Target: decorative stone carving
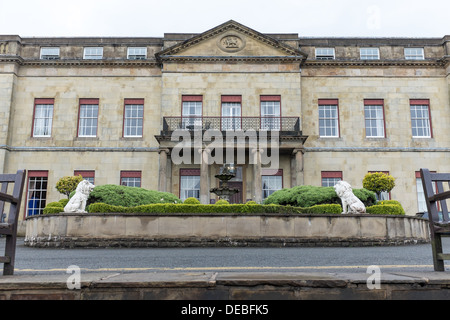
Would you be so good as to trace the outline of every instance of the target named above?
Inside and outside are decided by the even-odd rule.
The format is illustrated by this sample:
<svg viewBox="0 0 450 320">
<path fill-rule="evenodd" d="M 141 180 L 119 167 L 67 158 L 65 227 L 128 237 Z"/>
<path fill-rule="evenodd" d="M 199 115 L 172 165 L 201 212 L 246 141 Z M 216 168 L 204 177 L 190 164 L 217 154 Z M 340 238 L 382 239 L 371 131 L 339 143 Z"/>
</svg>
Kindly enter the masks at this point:
<svg viewBox="0 0 450 320">
<path fill-rule="evenodd" d="M 340 181 L 335 184 L 334 188 L 337 195 L 341 198 L 343 210 L 342 214 L 353 213 L 357 213 L 359 214 L 366 213 L 366 209 L 364 204 L 353 194 L 351 185 L 345 181 Z"/>
<path fill-rule="evenodd" d="M 77 186 L 75 195 L 72 197 L 64 208 L 64 212 L 69 213 L 86 213 L 85 209 L 87 200 L 91 191 L 93 190 L 95 186 L 88 181 L 87 180 L 83 180 Z"/>
<path fill-rule="evenodd" d="M 245 47 L 245 40 L 241 37 L 237 35 L 233 34 L 228 34 L 220 38 L 217 44 L 221 50 L 231 53 L 240 51 L 241 50 Z"/>
</svg>

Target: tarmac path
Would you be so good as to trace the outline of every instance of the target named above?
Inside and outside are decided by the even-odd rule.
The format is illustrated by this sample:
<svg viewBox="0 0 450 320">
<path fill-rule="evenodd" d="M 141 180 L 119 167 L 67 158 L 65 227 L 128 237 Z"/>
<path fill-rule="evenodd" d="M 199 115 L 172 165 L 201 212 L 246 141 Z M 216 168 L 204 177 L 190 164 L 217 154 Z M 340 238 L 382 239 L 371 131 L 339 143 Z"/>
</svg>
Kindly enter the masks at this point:
<svg viewBox="0 0 450 320">
<path fill-rule="evenodd" d="M 430 244 L 381 247 L 349 247 L 341 248 L 331 247 L 285 248 L 251 248 L 247 247 L 229 248 L 132 248 L 78 249 L 32 248 L 24 246 L 23 238 L 19 238 L 17 246 L 15 274 L 46 274 L 66 272 L 69 266 L 78 266 L 82 272 L 118 272 L 122 273 L 133 272 L 237 272 L 347 272 L 365 273 L 368 267 L 374 265 L 387 272 L 428 272 L 433 270 Z M 444 250 L 450 247 L 450 239 L 444 237 Z M 0 250 L 4 250 L 4 239 L 0 239 Z"/>
</svg>

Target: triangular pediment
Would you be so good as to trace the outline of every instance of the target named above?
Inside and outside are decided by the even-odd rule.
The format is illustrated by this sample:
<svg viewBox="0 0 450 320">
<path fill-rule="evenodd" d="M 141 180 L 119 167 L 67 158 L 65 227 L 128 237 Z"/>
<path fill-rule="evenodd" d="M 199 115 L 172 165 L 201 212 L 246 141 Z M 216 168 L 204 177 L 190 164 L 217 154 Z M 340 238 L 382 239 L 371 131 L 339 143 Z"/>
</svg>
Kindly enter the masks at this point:
<svg viewBox="0 0 450 320">
<path fill-rule="evenodd" d="M 307 55 L 299 50 L 280 41 L 270 36 L 258 32 L 234 21 L 231 20 L 205 32 L 197 35 L 189 39 L 174 45 L 156 54 L 157 59 L 163 61 L 185 59 L 193 60 L 236 59 L 242 60 L 249 59 L 264 59 L 279 60 L 286 59 L 298 61 L 302 61 L 306 59 Z"/>
</svg>

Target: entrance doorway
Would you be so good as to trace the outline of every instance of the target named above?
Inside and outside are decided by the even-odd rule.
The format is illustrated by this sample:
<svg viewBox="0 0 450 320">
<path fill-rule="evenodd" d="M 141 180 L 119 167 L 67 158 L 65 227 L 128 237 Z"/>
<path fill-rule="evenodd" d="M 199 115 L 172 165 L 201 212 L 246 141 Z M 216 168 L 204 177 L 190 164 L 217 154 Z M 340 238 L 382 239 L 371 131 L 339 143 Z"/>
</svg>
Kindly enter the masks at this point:
<svg viewBox="0 0 450 320">
<path fill-rule="evenodd" d="M 228 185 L 230 188 L 234 188 L 239 190 L 239 192 L 231 196 L 230 199 L 229 203 L 232 204 L 238 204 L 243 203 L 243 194 L 242 189 L 243 191 L 243 185 L 242 181 L 230 181 L 229 180 Z"/>
</svg>

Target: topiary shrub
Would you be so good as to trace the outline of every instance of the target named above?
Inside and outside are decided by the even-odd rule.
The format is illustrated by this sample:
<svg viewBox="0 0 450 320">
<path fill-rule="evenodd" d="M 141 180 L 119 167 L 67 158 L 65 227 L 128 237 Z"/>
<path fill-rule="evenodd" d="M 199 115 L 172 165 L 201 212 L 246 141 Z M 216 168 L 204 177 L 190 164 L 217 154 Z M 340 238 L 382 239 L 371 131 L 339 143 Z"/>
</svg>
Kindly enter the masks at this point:
<svg viewBox="0 0 450 320">
<path fill-rule="evenodd" d="M 43 214 L 52 214 L 64 212 L 64 207 L 60 206 L 46 206 L 43 210 Z"/>
<path fill-rule="evenodd" d="M 405 211 L 404 210 L 401 206 L 394 204 L 381 204 L 379 205 L 374 205 L 366 208 L 366 212 L 371 214 L 388 215 L 405 215 Z"/>
<path fill-rule="evenodd" d="M 66 176 L 62 178 L 59 179 L 55 187 L 56 187 L 57 191 L 65 195 L 69 198 L 70 194 L 74 191 L 75 191 L 78 185 L 83 179 L 81 175 L 77 175 L 79 176 Z"/>
<path fill-rule="evenodd" d="M 200 201 L 196 198 L 192 197 L 188 197 L 190 198 L 185 199 L 183 203 L 186 204 L 200 204 Z"/>
<path fill-rule="evenodd" d="M 310 207 L 321 204 L 341 204 L 341 200 L 337 195 L 333 187 L 323 187 L 303 185 L 304 186 L 298 186 L 288 189 L 283 189 L 275 192 L 265 199 L 264 204 L 272 204 L 287 205 L 303 207 Z M 366 207 L 376 204 L 376 198 L 375 193 L 363 188 L 361 189 L 353 189 L 353 193 L 363 202 Z"/>
<path fill-rule="evenodd" d="M 223 199 L 219 199 L 215 204 L 216 205 L 229 205 L 229 202 L 228 201 Z"/>
<path fill-rule="evenodd" d="M 116 185 L 101 185 L 94 188 L 90 194 L 87 203 L 89 205 L 99 202 L 115 206 L 132 207 L 148 204 L 163 203 L 181 203 L 182 201 L 172 193 L 149 190 L 141 188 Z"/>
<path fill-rule="evenodd" d="M 390 192 L 395 186 L 395 178 L 388 174 L 381 172 L 376 172 L 372 173 L 367 173 L 363 179 L 363 187 L 376 193 L 379 200 L 382 192 Z"/>
</svg>

